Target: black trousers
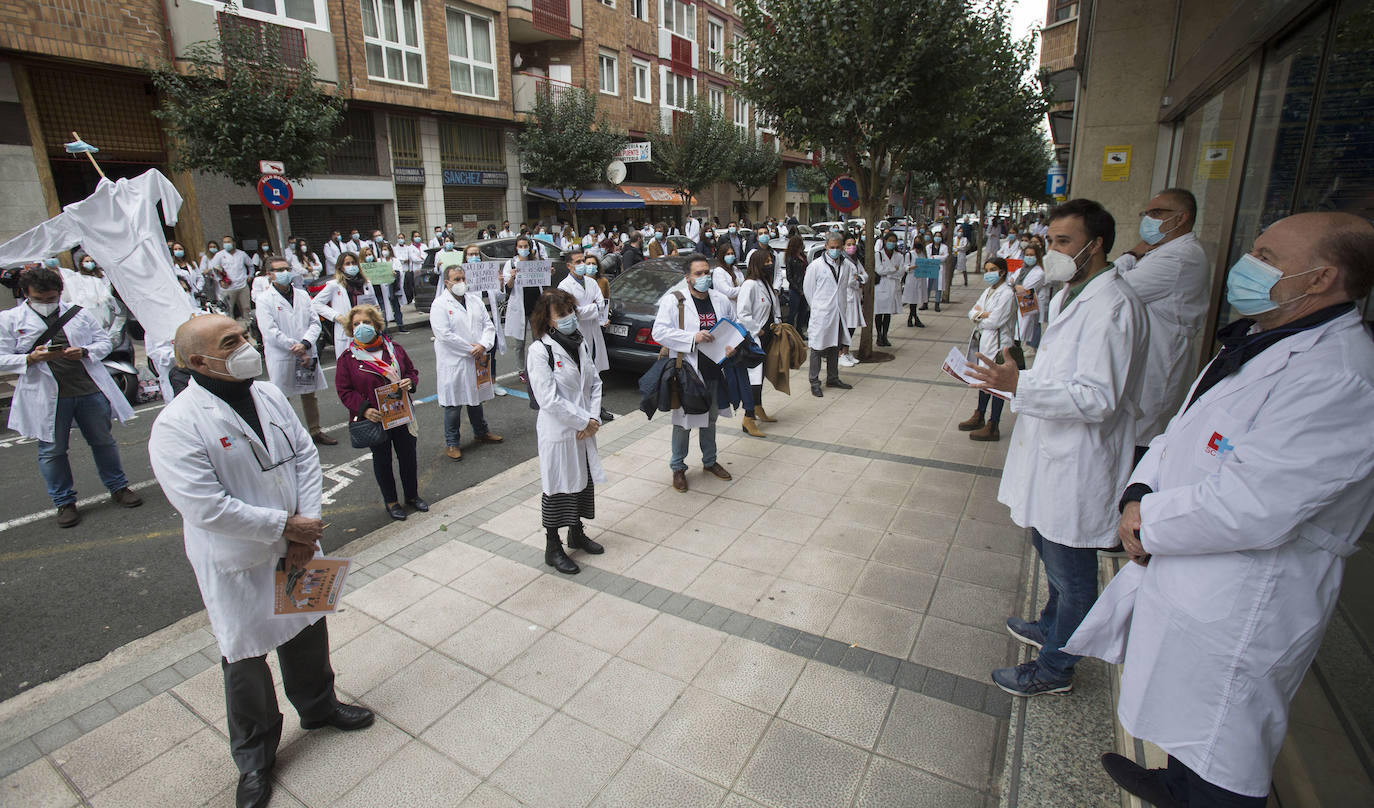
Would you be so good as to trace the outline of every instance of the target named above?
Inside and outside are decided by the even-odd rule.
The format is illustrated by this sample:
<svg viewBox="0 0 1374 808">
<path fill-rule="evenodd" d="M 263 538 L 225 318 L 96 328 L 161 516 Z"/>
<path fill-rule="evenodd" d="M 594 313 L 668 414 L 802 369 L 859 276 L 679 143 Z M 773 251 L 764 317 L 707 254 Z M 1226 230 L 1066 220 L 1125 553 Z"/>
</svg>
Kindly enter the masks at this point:
<svg viewBox="0 0 1374 808">
<path fill-rule="evenodd" d="M 371 448 L 374 475 L 386 504 L 399 502 L 392 465 L 393 447 L 399 470 L 403 493 L 406 500 L 418 498 L 418 477 L 416 451 L 417 439 L 411 435 L 407 424 L 386 430 L 387 441 Z"/>
<path fill-rule="evenodd" d="M 279 710 L 271 673 L 265 655 L 231 662 L 221 659 L 225 686 L 228 730 L 232 757 L 241 774 L 273 766 L 283 726 L 283 717 Z M 334 673 L 329 661 L 329 646 L 326 620 L 323 618 L 300 632 L 277 649 L 285 694 L 303 721 L 321 720 L 329 715 L 337 704 L 334 688 Z"/>
<path fill-rule="evenodd" d="M 1268 803 L 1267 797 L 1255 797 L 1243 795 L 1232 792 L 1205 780 L 1187 766 L 1169 755 L 1166 771 L 1166 784 L 1169 791 L 1176 800 L 1189 808 L 1264 808 Z"/>
</svg>

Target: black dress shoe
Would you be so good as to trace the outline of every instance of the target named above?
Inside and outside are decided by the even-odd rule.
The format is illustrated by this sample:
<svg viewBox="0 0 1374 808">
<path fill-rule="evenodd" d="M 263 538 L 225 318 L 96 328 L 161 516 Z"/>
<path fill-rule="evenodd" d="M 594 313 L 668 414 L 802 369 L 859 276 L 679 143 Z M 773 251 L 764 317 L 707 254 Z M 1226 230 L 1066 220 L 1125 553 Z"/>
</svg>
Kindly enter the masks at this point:
<svg viewBox="0 0 1374 808">
<path fill-rule="evenodd" d="M 927 303 L 923 303 L 919 305 L 919 310 L 927 310 L 929 306 L 929 304 Z"/>
<path fill-rule="evenodd" d="M 270 777 L 270 769 L 262 769 L 241 774 L 236 791 L 236 808 L 264 808 L 269 804 L 272 793 L 272 785 Z"/>
<path fill-rule="evenodd" d="M 604 553 L 604 547 L 597 542 L 589 538 L 585 533 L 584 529 L 575 527 L 570 530 L 567 544 L 569 548 L 578 549 L 582 550 L 586 553 L 596 555 Z"/>
<path fill-rule="evenodd" d="M 603 408 L 599 414 L 599 420 L 603 423 L 607 423 L 615 419 L 615 415 L 609 412 Z"/>
<path fill-rule="evenodd" d="M 559 540 L 546 540 L 545 564 L 552 567 L 559 573 L 571 575 L 580 573 L 580 567 L 567 556 Z"/>
<path fill-rule="evenodd" d="M 1147 769 L 1116 753 L 1105 753 L 1101 759 L 1102 766 L 1108 774 L 1122 789 L 1159 808 L 1183 808 L 1184 804 L 1175 799 L 1168 788 L 1166 770 L 1162 769 Z"/>
<path fill-rule="evenodd" d="M 837 378 L 837 379 L 827 381 L 825 386 L 845 390 L 853 389 L 851 385 L 842 381 Z"/>
<path fill-rule="evenodd" d="M 402 521 L 406 520 L 407 516 L 404 510 L 399 503 L 387 507 L 387 511 L 389 515 L 393 520 Z"/>
<path fill-rule="evenodd" d="M 301 720 L 302 729 L 311 730 L 331 726 L 343 731 L 350 731 L 362 729 L 372 725 L 374 721 L 374 712 L 364 707 L 339 703 L 330 714 L 322 719 L 311 721 Z"/>
<path fill-rule="evenodd" d="M 407 504 L 411 506 L 415 510 L 419 512 L 427 512 L 431 509 L 428 502 L 419 497 L 415 497 L 407 500 Z"/>
<path fill-rule="evenodd" d="M 823 397 L 823 393 L 819 382 L 812 382 L 810 386 L 812 395 L 816 397 Z"/>
</svg>

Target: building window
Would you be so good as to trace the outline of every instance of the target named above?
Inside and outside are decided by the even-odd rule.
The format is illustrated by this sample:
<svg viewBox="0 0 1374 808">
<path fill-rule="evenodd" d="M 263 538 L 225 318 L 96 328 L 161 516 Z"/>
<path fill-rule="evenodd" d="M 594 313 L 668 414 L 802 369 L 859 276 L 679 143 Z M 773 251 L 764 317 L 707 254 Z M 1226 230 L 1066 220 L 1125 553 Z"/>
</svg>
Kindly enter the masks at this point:
<svg viewBox="0 0 1374 808">
<path fill-rule="evenodd" d="M 646 61 L 635 59 L 632 60 L 634 100 L 648 103 L 652 103 L 651 88 L 651 65 Z"/>
<path fill-rule="evenodd" d="M 679 36 L 692 41 L 696 41 L 696 4 L 675 0 L 662 0 L 660 26 Z"/>
<path fill-rule="evenodd" d="M 747 131 L 749 119 L 749 106 L 746 100 L 738 96 L 733 98 L 733 120 L 736 125 Z"/>
<path fill-rule="evenodd" d="M 630 0 L 630 9 L 632 16 L 640 20 L 648 21 L 647 10 L 648 0 Z"/>
<path fill-rule="evenodd" d="M 663 106 L 676 109 L 685 110 L 688 104 L 695 93 L 694 79 L 676 74 L 662 67 L 663 84 L 662 95 Z"/>
<path fill-rule="evenodd" d="M 737 32 L 733 39 L 732 56 L 740 65 L 742 70 L 745 66 L 743 53 L 744 49 L 745 37 Z"/>
<path fill-rule="evenodd" d="M 424 86 L 423 54 L 418 13 L 419 0 L 361 0 L 366 63 L 369 78 Z"/>
<path fill-rule="evenodd" d="M 447 170 L 503 171 L 505 167 L 502 130 L 496 128 L 480 126 L 454 120 L 439 119 L 439 143 L 441 168 Z"/>
<path fill-rule="evenodd" d="M 415 118 L 388 114 L 388 124 L 393 165 L 408 167 L 422 167 L 423 163 L 417 122 Z"/>
<path fill-rule="evenodd" d="M 707 34 L 708 68 L 713 71 L 720 72 L 724 70 L 724 47 L 725 31 L 724 22 L 708 17 Z"/>
<path fill-rule="evenodd" d="M 724 88 L 714 85 L 708 85 L 708 100 L 710 109 L 724 117 L 725 112 L 724 93 Z"/>
<path fill-rule="evenodd" d="M 451 92 L 493 99 L 497 97 L 496 80 L 496 68 L 494 60 L 493 24 L 492 19 L 451 8 L 447 8 L 446 15 Z"/>
<path fill-rule="evenodd" d="M 1075 0 L 1054 0 L 1052 22 L 1060 22 L 1077 16 L 1079 3 Z"/>
<path fill-rule="evenodd" d="M 598 55 L 599 89 L 601 93 L 611 95 L 618 95 L 618 58 L 616 52 L 601 50 Z"/>
<path fill-rule="evenodd" d="M 616 6 L 615 0 L 600 0 L 601 3 L 606 6 L 611 8 L 615 8 Z"/>
<path fill-rule="evenodd" d="M 328 159 L 328 170 L 330 174 L 354 175 L 378 175 L 376 137 L 373 111 L 366 109 L 349 108 L 344 114 L 339 133 L 349 136 L 348 142 L 332 153 Z"/>
<path fill-rule="evenodd" d="M 328 15 L 325 5 L 325 0 L 243 0 L 238 5 L 238 13 L 243 17 L 295 27 L 302 25 L 328 31 Z M 208 0 L 209 4 L 222 9 L 230 4 L 224 0 Z"/>
</svg>

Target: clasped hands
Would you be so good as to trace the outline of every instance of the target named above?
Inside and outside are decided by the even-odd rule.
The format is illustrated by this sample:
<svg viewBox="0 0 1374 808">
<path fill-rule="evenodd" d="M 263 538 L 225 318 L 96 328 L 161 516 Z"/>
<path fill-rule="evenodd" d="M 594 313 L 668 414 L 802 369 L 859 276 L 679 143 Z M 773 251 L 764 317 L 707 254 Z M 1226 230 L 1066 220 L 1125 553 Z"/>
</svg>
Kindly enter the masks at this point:
<svg viewBox="0 0 1374 808">
<path fill-rule="evenodd" d="M 304 567 L 314 555 L 319 546 L 319 541 L 322 537 L 325 524 L 321 519 L 302 516 L 295 514 L 287 518 L 282 535 L 287 540 L 286 563 L 288 569 L 298 569 Z"/>
</svg>

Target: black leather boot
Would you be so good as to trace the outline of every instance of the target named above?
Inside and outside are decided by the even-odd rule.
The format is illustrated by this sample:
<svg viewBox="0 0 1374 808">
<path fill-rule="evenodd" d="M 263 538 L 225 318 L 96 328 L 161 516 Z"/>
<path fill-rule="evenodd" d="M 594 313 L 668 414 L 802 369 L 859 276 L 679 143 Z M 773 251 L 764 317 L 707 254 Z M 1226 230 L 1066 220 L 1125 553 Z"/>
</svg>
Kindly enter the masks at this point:
<svg viewBox="0 0 1374 808">
<path fill-rule="evenodd" d="M 569 536 L 567 544 L 570 549 L 579 549 L 589 554 L 598 555 L 604 553 L 604 547 L 591 539 L 586 535 L 583 524 L 579 523 L 570 529 Z"/>
<path fill-rule="evenodd" d="M 570 575 L 580 573 L 580 568 L 565 553 L 561 542 L 555 529 L 547 529 L 546 534 L 546 544 L 545 563 L 560 573 Z"/>
</svg>

